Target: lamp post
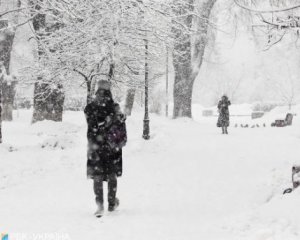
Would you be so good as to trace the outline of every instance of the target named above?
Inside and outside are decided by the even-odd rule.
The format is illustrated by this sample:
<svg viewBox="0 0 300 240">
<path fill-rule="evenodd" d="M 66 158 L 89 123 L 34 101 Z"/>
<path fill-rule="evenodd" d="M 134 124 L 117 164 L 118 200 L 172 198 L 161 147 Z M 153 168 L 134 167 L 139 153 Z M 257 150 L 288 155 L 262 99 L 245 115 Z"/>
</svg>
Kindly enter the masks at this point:
<svg viewBox="0 0 300 240">
<path fill-rule="evenodd" d="M 145 39 L 145 77 L 145 112 L 143 124 L 143 138 L 146 140 L 150 139 L 150 122 L 149 117 L 148 100 L 149 82 L 148 73 L 149 75 L 148 62 L 148 41 L 146 37 Z"/>
</svg>

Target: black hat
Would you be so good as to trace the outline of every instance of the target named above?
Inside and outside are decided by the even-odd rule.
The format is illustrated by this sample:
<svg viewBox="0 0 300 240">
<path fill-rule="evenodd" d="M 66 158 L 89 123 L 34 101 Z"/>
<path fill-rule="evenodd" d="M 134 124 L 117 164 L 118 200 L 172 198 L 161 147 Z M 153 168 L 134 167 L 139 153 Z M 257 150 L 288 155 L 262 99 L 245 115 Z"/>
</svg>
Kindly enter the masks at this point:
<svg viewBox="0 0 300 240">
<path fill-rule="evenodd" d="M 99 80 L 97 84 L 98 86 L 98 90 L 102 89 L 105 90 L 110 90 L 111 88 L 111 82 L 104 80 L 100 80 L 100 82 Z"/>
</svg>

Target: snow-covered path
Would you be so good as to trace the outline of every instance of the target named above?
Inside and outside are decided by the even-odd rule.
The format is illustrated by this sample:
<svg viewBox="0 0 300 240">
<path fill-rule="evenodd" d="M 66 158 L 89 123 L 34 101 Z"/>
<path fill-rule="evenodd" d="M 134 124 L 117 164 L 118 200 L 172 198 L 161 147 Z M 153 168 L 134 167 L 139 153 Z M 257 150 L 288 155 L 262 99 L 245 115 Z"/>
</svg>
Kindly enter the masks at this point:
<svg viewBox="0 0 300 240">
<path fill-rule="evenodd" d="M 30 112 L 22 111 L 16 122 L 4 124 L 4 134 L 8 142 L 0 147 L 0 161 L 2 168 L 0 175 L 0 232 L 8 232 L 13 240 L 13 233 L 56 233 L 67 234 L 72 240 L 83 239 L 177 240 L 220 239 L 279 239 L 300 239 L 300 211 L 299 204 L 300 192 L 296 191 L 288 196 L 282 196 L 282 190 L 290 185 L 290 169 L 293 163 L 300 163 L 299 132 L 300 128 L 294 127 L 280 129 L 268 128 L 251 129 L 231 128 L 228 136 L 221 135 L 215 125 L 215 119 L 200 119 L 196 122 L 188 119 L 174 120 L 153 116 L 151 127 L 152 137 L 148 142 L 141 139 L 142 116 L 138 114 L 128 120 L 129 143 L 124 152 L 124 176 L 120 178 L 118 194 L 121 201 L 120 209 L 114 213 L 107 213 L 102 219 L 96 219 L 93 215 L 95 207 L 92 182 L 85 179 L 86 150 L 85 125 L 82 113 L 67 113 L 63 123 L 55 123 L 45 122 L 30 126 L 29 121 Z M 297 118 L 295 124 L 300 124 Z"/>
</svg>

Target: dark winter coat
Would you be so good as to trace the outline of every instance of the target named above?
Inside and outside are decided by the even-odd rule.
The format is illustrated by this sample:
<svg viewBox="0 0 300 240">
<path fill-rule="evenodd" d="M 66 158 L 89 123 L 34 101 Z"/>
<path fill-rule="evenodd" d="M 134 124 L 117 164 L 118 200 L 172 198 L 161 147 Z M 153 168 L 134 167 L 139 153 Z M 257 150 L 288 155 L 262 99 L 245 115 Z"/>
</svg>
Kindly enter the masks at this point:
<svg viewBox="0 0 300 240">
<path fill-rule="evenodd" d="M 115 113 L 115 114 L 113 118 L 112 123 L 107 132 L 107 141 L 111 149 L 113 150 L 112 153 L 111 159 L 113 159 L 114 169 L 114 171 L 117 175 L 119 178 L 122 174 L 122 149 L 125 145 L 127 141 L 127 136 L 126 125 L 125 120 L 126 122 L 126 118 L 123 114 Z"/>
<path fill-rule="evenodd" d="M 106 180 L 108 175 L 114 173 L 118 176 L 122 176 L 122 149 L 117 149 L 111 147 L 108 141 L 107 134 L 113 123 L 116 114 L 114 110 L 114 103 L 111 97 L 110 91 L 106 91 L 106 97 L 100 101 L 96 99 L 92 102 L 86 106 L 85 110 L 84 110 L 88 126 L 87 136 L 88 140 L 88 149 L 87 172 L 87 176 L 92 179 L 96 176 L 102 176 Z"/>
<path fill-rule="evenodd" d="M 218 127 L 228 127 L 229 125 L 229 107 L 231 104 L 231 103 L 227 98 L 223 98 L 223 99 L 219 101 L 218 106 L 219 116 L 217 124 Z"/>
</svg>

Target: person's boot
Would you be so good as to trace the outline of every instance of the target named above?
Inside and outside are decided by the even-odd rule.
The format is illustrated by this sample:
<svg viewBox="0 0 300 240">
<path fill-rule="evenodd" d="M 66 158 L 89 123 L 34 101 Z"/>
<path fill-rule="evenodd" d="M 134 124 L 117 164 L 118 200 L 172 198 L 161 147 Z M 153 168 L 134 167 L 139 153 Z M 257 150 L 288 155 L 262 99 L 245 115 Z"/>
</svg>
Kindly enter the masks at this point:
<svg viewBox="0 0 300 240">
<path fill-rule="evenodd" d="M 222 129 L 222 134 L 225 134 L 225 131 L 223 126 Z"/>
<path fill-rule="evenodd" d="M 97 207 L 98 207 L 95 213 L 93 214 L 98 218 L 99 218 L 103 216 L 104 212 L 104 208 L 103 204 L 99 203 L 97 203 Z"/>
<path fill-rule="evenodd" d="M 225 129 L 225 134 L 228 134 L 227 127 Z"/>
<path fill-rule="evenodd" d="M 117 198 L 116 197 L 114 203 L 109 203 L 108 210 L 110 212 L 115 211 L 118 207 L 120 203 L 119 199 Z"/>
</svg>

